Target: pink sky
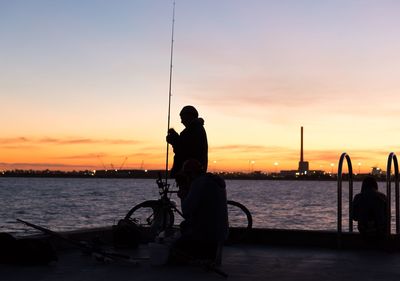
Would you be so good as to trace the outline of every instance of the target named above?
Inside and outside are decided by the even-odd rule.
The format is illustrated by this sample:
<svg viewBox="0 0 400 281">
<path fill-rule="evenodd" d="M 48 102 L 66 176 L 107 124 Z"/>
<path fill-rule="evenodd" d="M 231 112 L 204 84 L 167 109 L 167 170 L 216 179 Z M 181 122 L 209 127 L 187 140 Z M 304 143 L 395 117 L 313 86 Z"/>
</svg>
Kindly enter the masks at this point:
<svg viewBox="0 0 400 281">
<path fill-rule="evenodd" d="M 331 169 L 331 162 L 336 165 L 341 152 L 347 151 L 362 171 L 370 171 L 372 166 L 385 167 L 388 153 L 399 151 L 400 83 L 398 78 L 400 69 L 399 3 L 392 1 L 228 1 L 186 1 L 177 1 L 171 125 L 178 130 L 182 129 L 178 114 L 181 107 L 187 104 L 195 105 L 205 120 L 210 146 L 210 168 L 216 170 L 249 170 L 249 162 L 254 160 L 252 169 L 270 171 L 276 169 L 274 163 L 279 162 L 278 169 L 296 169 L 299 158 L 300 126 L 305 127 L 305 157 L 312 169 Z M 8 1 L 1 3 L 0 34 L 2 38 L 0 79 L 2 131 L 0 135 L 0 169 L 26 168 L 51 169 L 100 168 L 104 165 L 119 167 L 127 156 L 125 168 L 163 168 L 165 163 L 170 40 L 172 1 L 122 1 L 112 2 L 46 1 L 31 3 Z"/>
</svg>

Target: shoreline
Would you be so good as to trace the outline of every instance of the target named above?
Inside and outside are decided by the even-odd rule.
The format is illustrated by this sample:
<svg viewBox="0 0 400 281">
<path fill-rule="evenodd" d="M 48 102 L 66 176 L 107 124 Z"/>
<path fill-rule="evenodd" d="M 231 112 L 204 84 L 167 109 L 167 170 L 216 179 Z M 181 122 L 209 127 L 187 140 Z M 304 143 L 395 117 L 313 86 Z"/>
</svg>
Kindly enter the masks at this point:
<svg viewBox="0 0 400 281">
<path fill-rule="evenodd" d="M 108 174 L 98 175 L 83 173 L 68 172 L 58 173 L 41 173 L 6 173 L 0 174 L 0 178 L 65 178 L 106 179 L 158 179 L 158 174 L 149 172 L 146 174 L 116 174 L 112 173 Z M 337 181 L 337 175 L 309 176 L 304 175 L 300 176 L 286 176 L 244 173 L 214 173 L 217 174 L 226 180 L 259 180 L 282 181 Z M 362 180 L 365 176 L 371 176 L 370 172 L 369 174 L 361 174 L 353 175 L 353 181 L 357 182 Z M 374 176 L 377 181 L 386 181 L 386 175 Z M 343 173 L 343 181 L 348 181 L 348 175 Z"/>
</svg>

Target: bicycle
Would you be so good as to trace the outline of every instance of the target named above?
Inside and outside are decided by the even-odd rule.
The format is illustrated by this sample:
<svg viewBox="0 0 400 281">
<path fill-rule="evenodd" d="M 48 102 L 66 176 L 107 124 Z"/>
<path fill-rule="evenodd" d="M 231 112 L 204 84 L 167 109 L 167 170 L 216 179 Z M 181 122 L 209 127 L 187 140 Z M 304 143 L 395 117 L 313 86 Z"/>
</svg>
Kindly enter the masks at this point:
<svg viewBox="0 0 400 281">
<path fill-rule="evenodd" d="M 126 220 L 130 220 L 139 226 L 150 228 L 150 233 L 153 238 L 163 231 L 174 227 L 175 219 L 175 213 L 178 214 L 180 219 L 183 219 L 183 214 L 178 208 L 176 202 L 171 199 L 172 194 L 179 192 L 175 190 L 170 190 L 170 184 L 162 180 L 161 173 L 156 181 L 159 190 L 160 198 L 156 200 L 147 200 L 138 204 L 129 210 L 125 217 Z M 253 221 L 250 211 L 241 203 L 231 200 L 227 200 L 228 211 L 229 233 L 228 241 L 233 242 L 239 242 L 247 235 L 252 226 Z M 235 228 L 235 232 L 231 230 Z"/>
</svg>

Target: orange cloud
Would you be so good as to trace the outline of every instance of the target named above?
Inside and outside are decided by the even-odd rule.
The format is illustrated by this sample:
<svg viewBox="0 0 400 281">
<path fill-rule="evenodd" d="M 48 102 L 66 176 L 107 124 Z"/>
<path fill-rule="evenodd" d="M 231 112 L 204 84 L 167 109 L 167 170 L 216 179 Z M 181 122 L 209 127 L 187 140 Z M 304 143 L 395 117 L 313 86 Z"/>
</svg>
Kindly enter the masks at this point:
<svg viewBox="0 0 400 281">
<path fill-rule="evenodd" d="M 44 144 L 67 145 L 96 144 L 117 145 L 132 145 L 132 144 L 136 145 L 142 142 L 137 140 L 121 139 L 104 139 L 82 138 L 44 138 L 40 139 L 21 137 L 16 137 L 14 138 L 0 138 L 0 144 L 13 144 L 8 147 L 18 147 L 14 145 L 27 144 Z"/>
<path fill-rule="evenodd" d="M 92 159 L 100 157 L 108 157 L 111 155 L 104 153 L 89 153 L 87 154 L 73 155 L 67 156 L 63 156 L 51 157 L 49 158 L 58 159 Z"/>
<path fill-rule="evenodd" d="M 78 165 L 80 164 L 74 165 L 58 163 L 33 163 L 25 162 L 27 163 L 22 162 L 12 163 L 4 163 L 0 162 L 0 166 L 4 169 L 35 169 L 39 170 L 46 169 L 72 170 L 77 169 L 87 170 L 85 169 L 91 170 L 96 168 L 96 166 L 86 165 Z"/>
<path fill-rule="evenodd" d="M 17 144 L 29 142 L 29 140 L 27 138 L 23 137 L 16 137 L 12 138 L 0 138 L 0 144 Z"/>
</svg>

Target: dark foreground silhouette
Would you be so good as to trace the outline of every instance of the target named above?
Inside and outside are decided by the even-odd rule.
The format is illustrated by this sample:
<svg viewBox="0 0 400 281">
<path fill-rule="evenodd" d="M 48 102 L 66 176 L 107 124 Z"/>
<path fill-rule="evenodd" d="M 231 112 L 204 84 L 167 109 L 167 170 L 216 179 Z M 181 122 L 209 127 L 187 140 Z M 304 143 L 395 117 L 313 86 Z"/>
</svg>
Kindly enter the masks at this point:
<svg viewBox="0 0 400 281">
<path fill-rule="evenodd" d="M 57 260 L 56 254 L 50 243 L 37 239 L 28 238 L 22 239 L 16 239 L 11 235 L 7 233 L 0 233 L 0 263 L 6 264 L 25 265 L 44 265 Z"/>
</svg>

